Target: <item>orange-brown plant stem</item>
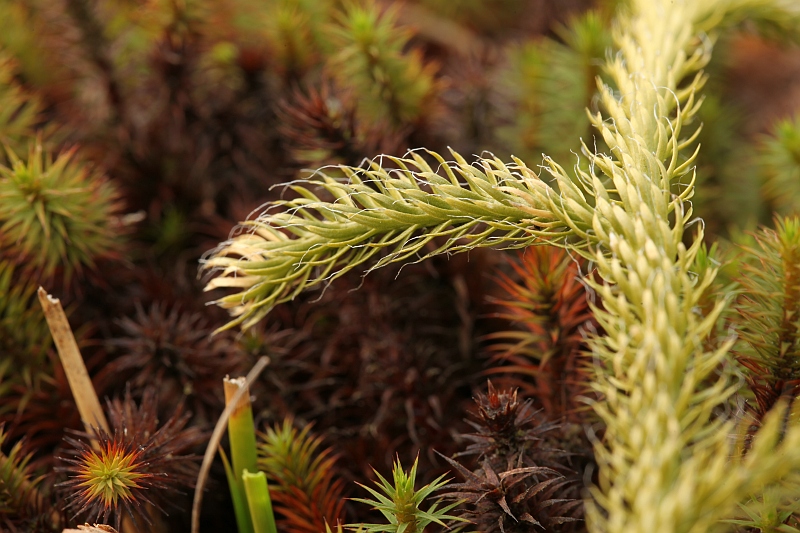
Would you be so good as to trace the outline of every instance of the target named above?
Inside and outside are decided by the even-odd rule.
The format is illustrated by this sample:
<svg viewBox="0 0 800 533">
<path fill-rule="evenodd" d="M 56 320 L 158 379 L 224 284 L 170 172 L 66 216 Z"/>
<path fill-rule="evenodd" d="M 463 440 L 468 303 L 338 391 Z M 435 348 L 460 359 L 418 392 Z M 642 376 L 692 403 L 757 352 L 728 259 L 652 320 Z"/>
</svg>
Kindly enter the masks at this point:
<svg viewBox="0 0 800 533">
<path fill-rule="evenodd" d="M 40 303 L 42 307 L 74 398 L 82 420 L 87 428 L 98 427 L 109 433 L 109 426 L 69 324 L 59 299 L 50 296 L 41 286 L 37 292 Z"/>
</svg>

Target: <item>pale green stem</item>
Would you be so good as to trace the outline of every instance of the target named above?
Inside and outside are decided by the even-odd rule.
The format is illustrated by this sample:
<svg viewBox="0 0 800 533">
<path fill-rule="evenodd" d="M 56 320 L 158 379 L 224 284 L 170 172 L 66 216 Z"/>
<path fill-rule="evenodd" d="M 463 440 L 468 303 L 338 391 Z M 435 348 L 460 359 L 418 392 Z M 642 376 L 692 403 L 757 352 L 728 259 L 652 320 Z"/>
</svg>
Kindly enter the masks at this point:
<svg viewBox="0 0 800 533">
<path fill-rule="evenodd" d="M 266 475 L 262 472 L 252 473 L 246 470 L 243 474 L 244 486 L 247 498 L 247 502 L 255 533 L 277 533 L 269 490 L 267 482 Z"/>
<path fill-rule="evenodd" d="M 246 495 L 243 476 L 246 471 L 258 473 L 257 460 L 256 435 L 249 394 L 245 391 L 235 406 L 228 421 L 228 432 L 231 448 L 232 470 L 233 483 L 231 487 L 233 496 L 242 500 L 235 506 L 239 533 L 250 533 L 254 531 L 250 512 L 247 512 Z M 239 390 L 244 387 L 244 378 L 232 379 L 224 378 L 224 388 L 226 403 L 229 403 Z"/>
</svg>

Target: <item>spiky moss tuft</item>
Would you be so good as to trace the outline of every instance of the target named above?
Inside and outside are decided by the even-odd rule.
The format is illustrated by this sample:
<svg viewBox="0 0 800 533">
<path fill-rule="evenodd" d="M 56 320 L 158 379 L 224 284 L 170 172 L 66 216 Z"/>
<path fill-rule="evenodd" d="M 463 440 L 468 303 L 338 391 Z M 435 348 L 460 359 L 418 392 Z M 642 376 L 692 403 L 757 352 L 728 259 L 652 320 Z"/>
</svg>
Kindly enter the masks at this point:
<svg viewBox="0 0 800 533">
<path fill-rule="evenodd" d="M 456 512 L 462 519 L 474 522 L 483 533 L 524 533 L 559 527 L 559 531 L 572 531 L 565 525 L 581 521 L 569 515 L 581 504 L 581 500 L 557 498 L 553 496 L 566 479 L 550 468 L 534 466 L 507 469 L 498 472 L 487 459 L 482 464 L 481 468 L 475 472 L 470 471 L 454 460 L 445 457 L 446 461 L 466 480 L 462 483 L 451 483 L 444 488 L 452 490 L 443 496 L 466 503 L 466 509 Z"/>
<path fill-rule="evenodd" d="M 0 143 L 9 147 L 13 150 L 19 150 L 23 148 L 26 140 L 35 137 L 36 127 L 40 119 L 39 114 L 42 106 L 38 99 L 26 93 L 22 87 L 13 79 L 16 74 L 16 64 L 4 52 L 0 51 Z M 0 154 L 0 163 L 6 163 L 5 154 Z"/>
<path fill-rule="evenodd" d="M 548 434 L 562 429 L 560 425 L 540 420 L 533 411 L 530 400 L 520 403 L 515 389 L 498 389 L 489 381 L 487 394 L 479 393 L 475 398 L 477 411 L 470 422 L 477 432 L 461 436 L 470 443 L 464 451 L 455 456 L 476 456 L 478 469 L 471 471 L 461 464 L 445 456 L 446 461 L 459 472 L 465 482 L 449 484 L 447 497 L 453 499 L 464 498 L 468 505 L 454 513 L 474 521 L 482 531 L 534 531 L 534 527 L 547 527 L 560 526 L 559 531 L 572 531 L 583 526 L 582 483 L 580 476 L 565 466 L 569 453 L 549 445 Z"/>
<path fill-rule="evenodd" d="M 466 440 L 471 441 L 464 452 L 458 455 L 476 455 L 479 461 L 489 459 L 509 469 L 519 465 L 528 463 L 526 455 L 541 439 L 542 434 L 553 427 L 552 425 L 536 426 L 530 400 L 521 402 L 517 398 L 518 393 L 516 389 L 496 389 L 489 380 L 487 394 L 479 393 L 474 398 L 477 410 L 474 416 L 475 421 L 469 422 L 478 433 L 462 435 Z"/>
<path fill-rule="evenodd" d="M 35 285 L 28 280 L 23 279 L 15 265 L 6 260 L 0 260 L 0 352 L 6 356 L 1 364 L 0 368 L 14 361 L 20 374 L 30 376 L 30 369 L 40 366 L 45 360 L 47 351 L 51 344 L 49 332 L 41 309 L 35 303 Z"/>
<path fill-rule="evenodd" d="M 345 92 L 324 81 L 319 89 L 311 88 L 304 92 L 296 88 L 279 106 L 277 112 L 281 121 L 278 130 L 291 152 L 293 158 L 298 164 L 318 166 L 331 163 L 358 165 L 372 154 L 379 153 L 393 154 L 400 153 L 403 138 L 400 132 L 367 123 L 357 118 L 355 102 Z"/>
<path fill-rule="evenodd" d="M 112 515 L 118 529 L 121 521 L 123 511 L 132 516 L 144 514 L 146 508 L 142 504 L 154 504 L 149 495 L 149 488 L 166 488 L 162 483 L 163 474 L 147 472 L 148 465 L 142 457 L 143 453 L 138 444 L 118 432 L 112 436 L 102 430 L 96 430 L 92 436 L 98 441 L 99 450 L 94 449 L 87 435 L 81 440 L 69 437 L 64 438 L 71 447 L 75 458 L 63 458 L 70 466 L 61 469 L 69 474 L 71 479 L 58 485 L 66 492 L 67 508 L 76 516 L 86 515 L 89 519 L 106 523 Z"/>
<path fill-rule="evenodd" d="M 135 316 L 118 319 L 120 334 L 106 342 L 112 357 L 97 376 L 99 382 L 126 383 L 138 398 L 152 383 L 159 383 L 159 414 L 169 412 L 176 406 L 186 401 L 199 423 L 212 421 L 225 404 L 219 386 L 219 377 L 244 372 L 247 355 L 229 333 L 211 337 L 212 330 L 203 314 L 182 309 L 178 304 L 170 307 L 165 303 L 157 302 L 146 308 L 137 303 Z"/>
<path fill-rule="evenodd" d="M 40 490 L 41 477 L 35 479 L 33 469 L 30 464 L 31 455 L 25 452 L 26 445 L 21 441 L 17 441 L 7 452 L 0 451 L 0 528 L 4 531 L 28 531 L 32 533 L 37 533 L 56 530 L 47 518 L 42 521 L 43 515 L 47 515 L 46 503 Z M 0 424 L 0 448 L 4 448 L 8 440 L 4 427 Z"/>
<path fill-rule="evenodd" d="M 570 421 L 581 422 L 587 407 L 579 402 L 589 394 L 588 386 L 591 364 L 585 339 L 586 332 L 598 330 L 589 305 L 589 292 L 579 277 L 586 263 L 579 258 L 570 257 L 563 249 L 548 246 L 530 247 L 519 255 L 518 261 L 510 262 L 517 280 L 501 273 L 496 282 L 504 293 L 502 297 L 493 300 L 499 307 L 498 316 L 515 324 L 517 328 L 493 333 L 484 337 L 489 341 L 494 365 L 487 373 L 504 377 L 520 388 L 524 396 L 535 398 L 550 419 L 559 420 L 566 416 Z"/>
<path fill-rule="evenodd" d="M 276 484 L 271 489 L 271 496 L 278 514 L 283 516 L 278 521 L 281 530 L 302 533 L 319 533 L 327 523 L 339 523 L 343 514 L 343 482 L 335 477 L 335 457 L 330 448 L 319 450 L 322 441 L 320 437 L 310 434 L 311 427 L 307 426 L 301 430 L 294 428 L 291 418 L 259 435 L 259 466 Z"/>
<path fill-rule="evenodd" d="M 592 107 L 592 99 L 596 91 L 596 81 L 601 72 L 602 60 L 611 43 L 610 33 L 601 15 L 595 11 L 590 11 L 582 16 L 572 19 L 569 25 L 556 30 L 560 39 L 549 38 L 525 42 L 510 49 L 509 64 L 500 82 L 516 104 L 513 108 L 514 115 L 509 121 L 510 125 L 501 128 L 499 134 L 511 151 L 527 161 L 539 161 L 543 153 L 559 161 L 567 161 L 574 158 L 580 147 L 580 139 L 592 139 L 594 135 L 584 108 Z"/>
<path fill-rule="evenodd" d="M 117 190 L 104 176 L 79 158 L 75 148 L 61 153 L 54 159 L 38 142 L 30 150 L 26 160 L 9 150 L 10 167 L 0 166 L 0 251 L 13 257 L 16 262 L 44 278 L 51 278 L 60 267 L 66 282 L 86 267 L 93 268 L 98 258 L 118 255 L 122 242 L 120 235 L 122 229 L 118 222 L 121 206 Z"/>
<path fill-rule="evenodd" d="M 745 248 L 754 261 L 742 267 L 741 294 L 736 303 L 737 314 L 733 316 L 734 325 L 738 330 L 741 341 L 734 350 L 740 363 L 745 367 L 745 375 L 756 402 L 750 409 L 758 422 L 781 397 L 788 399 L 795 398 L 800 390 L 800 284 L 800 218 L 777 219 L 776 230 L 763 229 L 756 236 L 756 246 Z"/>
</svg>

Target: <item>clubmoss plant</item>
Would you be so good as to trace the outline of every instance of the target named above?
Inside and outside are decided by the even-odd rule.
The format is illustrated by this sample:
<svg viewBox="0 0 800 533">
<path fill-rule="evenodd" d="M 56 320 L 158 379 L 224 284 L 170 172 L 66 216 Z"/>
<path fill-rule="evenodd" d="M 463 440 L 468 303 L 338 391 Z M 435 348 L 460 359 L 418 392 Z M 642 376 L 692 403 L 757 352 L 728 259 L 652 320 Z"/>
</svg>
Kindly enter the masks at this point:
<svg viewBox="0 0 800 533">
<path fill-rule="evenodd" d="M 235 318 L 227 327 L 239 324 L 248 327 L 259 321 L 277 304 L 291 300 L 304 289 L 329 282 L 384 252 L 372 269 L 397 261 L 425 258 L 445 252 L 465 251 L 478 246 L 526 247 L 545 235 L 552 237 L 571 235 L 572 230 L 549 210 L 549 186 L 537 179 L 522 180 L 513 171 L 535 177 L 534 173 L 520 162 L 508 166 L 498 159 L 482 159 L 480 168 L 471 165 L 456 153 L 456 163 L 448 164 L 439 154 L 429 153 L 440 165 L 447 177 L 439 176 L 421 154 L 413 153 L 407 158 L 387 158 L 386 163 L 400 168 L 390 172 L 373 161 L 369 170 L 341 167 L 348 181 L 321 174 L 314 184 L 339 200 L 332 202 L 323 201 L 311 190 L 312 182 L 290 186 L 301 198 L 275 202 L 270 209 L 283 208 L 242 224 L 248 231 L 219 247 L 204 263 L 204 268 L 219 271 L 220 275 L 210 280 L 205 290 L 221 287 L 236 288 L 242 292 L 218 298 L 217 305 L 230 309 Z M 444 243 L 429 252 L 427 246 L 439 237 Z M 580 208 L 589 216 L 589 207 L 585 200 Z M 580 223 L 584 231 L 591 229 L 588 224 Z"/>
<path fill-rule="evenodd" d="M 781 432 L 782 408 L 769 414 L 744 458 L 735 457 L 730 437 L 738 423 L 718 415 L 737 387 L 724 366 L 732 341 L 710 350 L 704 344 L 727 302 L 722 300 L 704 317 L 694 306 L 717 272 L 711 268 L 699 279 L 691 269 L 702 242 L 702 225 L 691 238 L 686 231 L 692 219 L 693 170 L 697 129 L 689 129 L 702 100 L 699 96 L 716 29 L 749 16 L 788 23 L 800 23 L 800 9 L 795 2 L 775 0 L 638 1 L 632 1 L 619 17 L 615 33 L 616 54 L 608 57 L 605 69 L 610 85 L 598 83 L 603 112 L 592 113 L 589 118 L 609 150 L 605 153 L 582 146 L 589 165 L 570 174 L 557 161 L 545 158 L 544 171 L 555 180 L 552 185 L 519 159 L 508 165 L 496 158 L 483 158 L 472 166 L 456 153 L 450 165 L 434 153 L 413 153 L 408 157 L 374 161 L 369 169 L 343 168 L 347 181 L 320 174 L 316 182 L 336 199 L 326 202 L 310 191 L 311 183 L 291 185 L 301 198 L 273 203 L 263 216 L 244 224 L 248 231 L 222 245 L 204 265 L 220 272 L 207 288 L 226 287 L 240 290 L 217 301 L 234 312 L 234 324 L 252 325 L 277 303 L 291 299 L 304 288 L 327 282 L 383 252 L 374 268 L 393 262 L 473 249 L 480 246 L 521 247 L 541 242 L 558 243 L 595 262 L 601 280 L 589 282 L 602 300 L 603 308 L 594 311 L 604 333 L 590 340 L 596 363 L 593 386 L 601 398 L 592 405 L 606 426 L 605 437 L 594 446 L 600 474 L 587 506 L 587 525 L 592 532 L 647 531 L 700 533 L 714 530 L 744 500 L 777 486 L 788 469 L 800 468 L 800 426 L 791 424 Z M 438 236 L 434 250 L 423 248 Z M 424 157 L 436 159 L 433 169 Z"/>
<path fill-rule="evenodd" d="M 82 451 L 64 444 L 65 429 L 82 427 L 67 378 L 29 301 L 39 283 L 61 296 L 73 324 L 87 369 L 74 393 L 122 394 L 130 380 L 132 400 L 119 400 L 122 411 L 139 416 L 148 385 L 158 386 L 158 415 L 124 428 L 137 439 L 121 447 L 120 490 L 112 524 L 126 499 L 151 502 L 152 531 L 187 531 L 191 517 L 195 531 L 229 531 L 235 521 L 222 469 L 213 460 L 233 406 L 225 411 L 209 444 L 194 510 L 177 492 L 132 486 L 190 478 L 191 468 L 149 470 L 157 455 L 185 455 L 147 441 L 183 400 L 193 413 L 183 428 L 202 429 L 223 410 L 219 379 L 267 353 L 274 363 L 252 386 L 254 419 L 275 425 L 292 416 L 298 428 L 283 429 L 268 468 L 263 458 L 234 478 L 254 529 L 269 529 L 265 482 L 274 490 L 277 529 L 302 532 L 343 531 L 343 521 L 400 529 L 372 506 L 341 500 L 341 486 L 381 503 L 350 481 L 362 482 L 395 504 L 370 478 L 391 471 L 393 457 L 418 457 L 416 483 L 428 486 L 450 467 L 466 502 L 446 514 L 472 518 L 480 531 L 709 532 L 742 528 L 785 531 L 797 527 L 797 427 L 791 272 L 772 237 L 744 238 L 758 272 L 729 275 L 716 261 L 728 252 L 698 244 L 753 219 L 768 223 L 766 200 L 786 213 L 793 211 L 791 190 L 796 136 L 779 129 L 766 150 L 745 132 L 764 131 L 789 85 L 752 99 L 752 111 L 734 117 L 730 100 L 744 103 L 749 82 L 768 78 L 745 59 L 751 46 L 790 58 L 797 51 L 764 45 L 763 37 L 735 37 L 727 59 L 721 30 L 745 21 L 745 31 L 767 29 L 798 37 L 797 0 L 274 0 L 108 1 L 0 0 L 0 68 L 0 143 L 6 144 L 0 157 L 0 214 L 30 224 L 0 221 L 0 422 L 6 422 L 0 453 L 31 458 L 24 468 L 42 497 L 34 508 L 1 495 L 0 529 L 44 533 L 74 526 L 75 495 L 104 518 L 102 491 L 90 503 L 80 487 L 54 485 L 76 474 L 52 469 L 57 456 L 102 455 L 84 434 Z M 552 290 L 563 303 L 536 308 L 534 326 L 506 344 L 517 353 L 518 397 L 477 341 L 506 327 L 484 307 L 487 273 L 506 269 L 500 249 L 516 247 L 531 257 L 548 255 L 507 298 L 522 321 L 519 304 L 540 289 Z M 194 270 L 200 253 L 229 238 L 208 260 L 225 305 L 243 325 L 267 318 L 248 340 L 229 332 L 206 338 L 226 318 L 226 310 L 207 306 Z M 60 164 L 84 178 L 60 185 L 44 208 L 11 177 L 40 164 L 42 177 Z M 95 186 L 102 180 L 132 213 L 118 218 Z M 229 235 L 230 225 L 267 202 L 264 215 Z M 472 436 L 463 420 L 472 395 L 480 404 Z M 575 257 L 597 275 L 575 280 Z M 380 152 L 398 156 L 409 147 L 427 146 L 400 157 L 361 161 Z M 498 389 L 478 395 L 488 369 Z M 143 446 L 154 450 L 153 462 L 131 455 Z M 737 278 L 748 292 L 737 293 L 723 280 Z M 469 476 L 432 451 L 457 459 Z M 415 507 L 427 511 L 438 496 L 433 494 Z M 75 290 L 58 290 L 62 271 Z M 759 193 L 758 172 L 766 176 L 765 201 Z M 585 370 L 571 348 L 587 351 Z M 311 176 L 300 170 L 336 163 Z M 728 89 L 703 86 L 707 75 Z M 120 247 L 118 221 L 130 235 Z M 589 314 L 597 328 L 576 325 Z M 576 413 L 579 396 L 593 401 Z M 326 444 L 305 432 L 310 425 Z"/>
</svg>

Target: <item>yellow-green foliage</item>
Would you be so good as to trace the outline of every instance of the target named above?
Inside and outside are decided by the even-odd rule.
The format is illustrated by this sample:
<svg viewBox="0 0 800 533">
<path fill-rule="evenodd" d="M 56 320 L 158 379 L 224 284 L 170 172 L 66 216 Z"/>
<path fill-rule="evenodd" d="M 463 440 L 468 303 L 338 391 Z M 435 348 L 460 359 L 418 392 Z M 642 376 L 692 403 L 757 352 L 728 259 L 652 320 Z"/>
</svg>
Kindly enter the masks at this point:
<svg viewBox="0 0 800 533">
<path fill-rule="evenodd" d="M 285 1 L 273 3 L 272 12 L 268 18 L 267 28 L 272 47 L 276 54 L 278 62 L 286 71 L 298 73 L 308 69 L 319 61 L 321 54 L 329 47 L 325 27 L 331 17 L 332 5 L 327 1 Z"/>
<path fill-rule="evenodd" d="M 273 2 L 263 2 L 251 0 L 228 2 L 233 13 L 233 22 L 237 30 L 243 34 L 239 36 L 239 42 L 246 46 L 251 46 L 256 48 L 267 47 L 277 69 L 285 75 L 296 77 L 319 63 L 322 57 L 330 48 L 327 36 L 327 25 L 331 19 L 333 4 L 330 0 L 281 0 Z"/>
<path fill-rule="evenodd" d="M 393 483 L 389 481 L 376 471 L 376 489 L 362 485 L 375 499 L 354 498 L 353 500 L 370 505 L 383 514 L 388 524 L 355 524 L 348 526 L 348 529 L 362 530 L 371 533 L 385 532 L 390 533 L 423 533 L 428 525 L 434 523 L 446 528 L 445 521 L 465 521 L 467 520 L 446 514 L 461 502 L 451 503 L 440 507 L 441 500 L 437 501 L 424 510 L 419 506 L 432 494 L 446 485 L 448 480 L 444 480 L 444 474 L 430 483 L 418 489 L 416 487 L 417 461 L 416 459 L 410 471 L 406 474 L 398 458 L 393 467 Z"/>
<path fill-rule="evenodd" d="M 773 137 L 765 138 L 758 157 L 758 166 L 764 181 L 763 190 L 765 196 L 779 213 L 784 214 L 797 213 L 800 208 L 800 116 L 794 119 L 782 121 L 775 126 L 775 133 Z"/>
<path fill-rule="evenodd" d="M 329 66 L 330 73 L 343 87 L 352 88 L 356 93 L 360 113 L 369 121 L 375 122 L 387 116 L 393 125 L 411 123 L 420 118 L 435 88 L 432 63 L 424 63 L 418 51 L 405 51 L 409 38 L 409 33 L 395 26 L 395 14 L 392 9 L 381 13 L 375 2 L 369 1 L 362 5 L 350 3 L 338 17 L 336 25 L 332 31 L 332 42 L 338 52 L 332 57 Z"/>
<path fill-rule="evenodd" d="M 762 495 L 754 497 L 746 503 L 740 504 L 741 518 L 725 521 L 741 527 L 753 528 L 761 533 L 800 533 L 800 521 L 798 521 L 797 514 L 800 510 L 800 501 L 794 496 L 785 496 L 788 491 L 766 490 Z"/>
<path fill-rule="evenodd" d="M 309 434 L 311 427 L 307 426 L 299 431 L 293 427 L 291 419 L 286 419 L 282 425 L 267 429 L 266 433 L 259 434 L 258 458 L 260 469 L 270 475 L 272 479 L 278 480 L 284 488 L 295 486 L 309 493 L 322 483 L 328 475 L 335 461 L 329 450 L 318 450 L 323 440 L 319 437 Z"/>
<path fill-rule="evenodd" d="M 14 80 L 15 66 L 11 59 L 0 51 L 0 142 L 14 150 L 20 150 L 24 148 L 27 139 L 34 137 L 41 105 L 36 98 L 26 93 Z M 5 161 L 4 154 L 0 156 L 0 162 Z"/>
<path fill-rule="evenodd" d="M 735 304 L 736 312 L 729 317 L 739 333 L 739 340 L 733 350 L 745 376 L 751 397 L 747 399 L 747 415 L 752 417 L 750 427 L 758 427 L 762 418 L 775 404 L 797 396 L 800 385 L 800 363 L 797 356 L 800 351 L 799 317 L 800 307 L 800 220 L 793 218 L 777 219 L 776 230 L 764 229 L 754 236 L 749 246 L 742 246 L 747 261 L 739 272 L 740 293 Z M 768 532 L 779 531 L 788 532 L 797 531 L 788 524 L 798 525 L 798 512 L 797 484 L 780 489 L 769 489 L 740 505 L 742 518 L 731 522 Z M 797 417 L 796 408 L 791 416 Z"/>
<path fill-rule="evenodd" d="M 501 130 L 501 137 L 512 152 L 532 163 L 541 159 L 543 153 L 567 165 L 576 158 L 569 151 L 579 152 L 581 139 L 588 140 L 592 134 L 585 108 L 591 105 L 596 89 L 596 78 L 600 73 L 610 41 L 607 25 L 598 12 L 591 11 L 573 20 L 569 26 L 560 28 L 558 34 L 562 42 L 551 39 L 543 39 L 527 43 L 511 51 L 510 70 L 504 76 L 515 105 L 512 125 Z"/>
<path fill-rule="evenodd" d="M 22 442 L 16 442 L 8 453 L 0 452 L 0 514 L 7 513 L 18 516 L 33 516 L 37 505 L 37 500 L 41 497 L 36 487 L 36 481 L 31 478 L 31 469 L 27 466 L 31 455 L 25 455 L 22 449 Z M 0 447 L 4 444 L 6 437 L 2 427 L 0 427 Z"/>
<path fill-rule="evenodd" d="M 15 267 L 5 259 L 0 264 L 0 352 L 3 356 L 0 367 L 5 368 L 12 364 L 14 372 L 21 376 L 28 387 L 33 387 L 32 379 L 38 374 L 37 368 L 44 363 L 47 350 L 51 344 L 51 337 L 41 309 L 35 305 L 35 284 L 23 282 L 19 275 L 15 276 Z"/>
<path fill-rule="evenodd" d="M 428 154 L 438 160 L 448 177 L 439 176 L 421 155 L 414 153 L 408 158 L 387 158 L 400 170 L 388 172 L 376 160 L 368 170 L 343 167 L 345 179 L 320 174 L 317 184 L 338 200 L 331 202 L 321 200 L 308 185 L 292 186 L 301 198 L 274 203 L 283 211 L 269 212 L 243 225 L 250 230 L 228 243 L 223 243 L 205 263 L 204 268 L 221 272 L 206 286 L 207 291 L 219 287 L 237 288 L 242 291 L 222 298 L 216 302 L 231 311 L 236 318 L 228 327 L 241 323 L 248 327 L 264 317 L 274 305 L 290 300 L 302 290 L 334 279 L 385 251 L 373 269 L 395 261 L 427 257 L 446 251 L 461 251 L 475 247 L 500 245 L 517 248 L 533 244 L 545 228 L 550 236 L 564 236 L 570 232 L 566 225 L 550 214 L 551 190 L 521 163 L 506 165 L 499 160 L 483 160 L 480 168 L 469 164 L 455 153 L 456 162 L 448 164 L 437 154 Z M 425 246 L 438 237 L 446 238 L 445 243 L 429 253 Z M 590 226 L 584 222 L 582 231 L 588 231 Z M 578 207 L 588 214 L 588 205 Z"/>
<path fill-rule="evenodd" d="M 15 57 L 19 62 L 19 68 L 27 79 L 40 86 L 53 82 L 54 74 L 62 72 L 62 68 L 53 68 L 52 61 L 42 60 L 49 55 L 43 52 L 47 48 L 44 42 L 49 35 L 37 13 L 39 7 L 36 2 L 16 2 L 12 0 L 0 0 L 0 18 L 3 22 L 3 30 L 0 34 L 0 47 Z"/>
<path fill-rule="evenodd" d="M 759 221 L 764 207 L 761 195 L 752 193 L 759 188 L 759 176 L 753 163 L 754 152 L 749 141 L 742 133 L 742 116 L 732 104 L 720 97 L 722 79 L 715 83 L 712 77 L 709 84 L 716 89 L 707 91 L 699 116 L 701 129 L 697 142 L 703 147 L 697 160 L 697 173 L 698 183 L 693 203 L 695 213 L 714 224 L 709 233 L 714 234 L 728 229 L 751 228 Z"/>
<path fill-rule="evenodd" d="M 329 449 L 319 449 L 323 439 L 310 433 L 310 425 L 300 430 L 293 427 L 291 419 L 285 419 L 283 424 L 267 429 L 266 433 L 261 434 L 258 450 L 260 469 L 268 475 L 272 484 L 272 494 L 278 511 L 285 516 L 279 524 L 281 529 L 302 532 L 321 531 L 323 524 L 336 523 L 341 520 L 343 504 L 342 493 L 343 483 L 334 476 L 336 458 Z"/>
</svg>

